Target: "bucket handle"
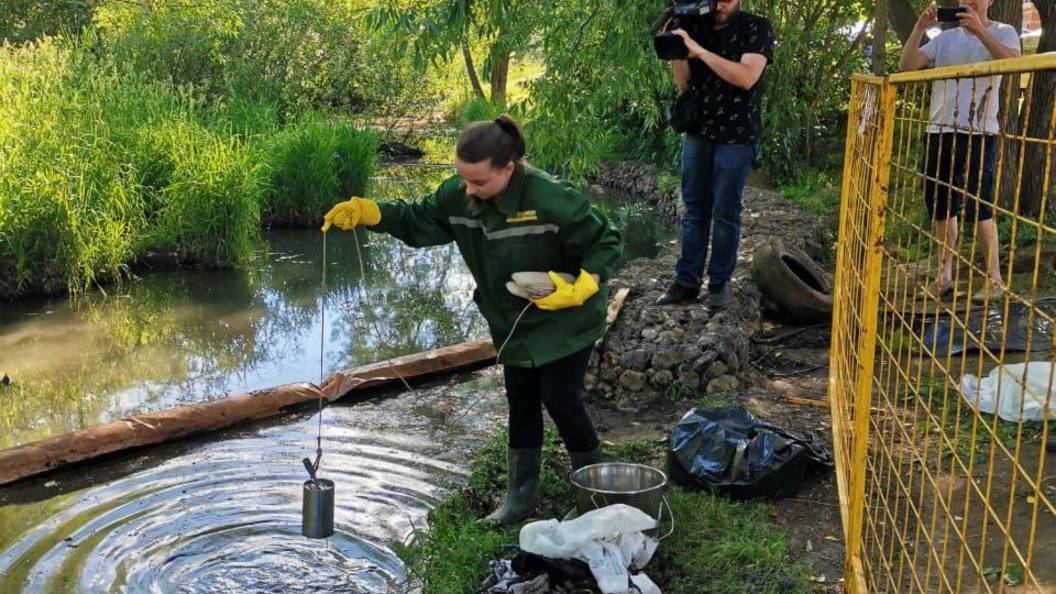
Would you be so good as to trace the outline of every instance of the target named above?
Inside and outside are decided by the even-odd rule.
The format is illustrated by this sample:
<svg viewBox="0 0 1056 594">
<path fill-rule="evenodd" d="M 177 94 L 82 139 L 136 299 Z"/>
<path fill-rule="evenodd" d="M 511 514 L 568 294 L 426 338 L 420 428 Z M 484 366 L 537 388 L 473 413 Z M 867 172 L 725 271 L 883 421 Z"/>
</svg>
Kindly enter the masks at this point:
<svg viewBox="0 0 1056 594">
<path fill-rule="evenodd" d="M 657 526 L 659 527 L 663 517 L 663 507 L 666 505 L 671 524 L 670 530 L 664 535 L 658 538 L 658 542 L 660 542 L 674 534 L 675 528 L 675 518 L 671 507 L 666 495 L 663 495 L 661 503 L 658 512 Z"/>
<path fill-rule="evenodd" d="M 600 493 L 594 491 L 591 495 L 591 502 L 595 505 L 595 509 L 599 509 L 603 507 L 607 507 L 609 505 L 602 494 L 602 498 L 606 501 L 604 505 L 600 505 L 596 499 L 596 498 Z"/>
<path fill-rule="evenodd" d="M 668 511 L 668 515 L 670 518 L 671 526 L 669 531 L 663 536 L 658 538 L 658 542 L 670 537 L 675 532 L 675 518 L 671 506 L 665 494 L 661 501 L 661 505 L 658 510 L 657 527 L 662 523 L 664 506 L 666 506 Z M 608 505 L 599 505 L 599 504 L 596 498 L 600 493 L 595 492 L 591 494 L 591 501 L 597 510 Z"/>
</svg>

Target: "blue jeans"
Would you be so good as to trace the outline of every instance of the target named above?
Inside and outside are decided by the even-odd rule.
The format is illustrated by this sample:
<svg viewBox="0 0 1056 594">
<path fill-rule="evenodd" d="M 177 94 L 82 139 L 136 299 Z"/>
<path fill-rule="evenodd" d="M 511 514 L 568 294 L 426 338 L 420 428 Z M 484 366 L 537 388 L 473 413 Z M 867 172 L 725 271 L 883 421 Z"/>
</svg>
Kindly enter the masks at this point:
<svg viewBox="0 0 1056 594">
<path fill-rule="evenodd" d="M 702 276 L 709 249 L 709 234 L 712 254 L 708 269 L 710 288 L 716 290 L 731 279 L 736 263 L 741 227 L 742 194 L 755 153 L 755 146 L 750 144 L 718 144 L 696 135 L 686 135 L 683 146 L 682 165 L 682 197 L 686 208 L 682 223 L 681 254 L 676 267 L 675 283 L 693 289 L 702 287 Z"/>
</svg>

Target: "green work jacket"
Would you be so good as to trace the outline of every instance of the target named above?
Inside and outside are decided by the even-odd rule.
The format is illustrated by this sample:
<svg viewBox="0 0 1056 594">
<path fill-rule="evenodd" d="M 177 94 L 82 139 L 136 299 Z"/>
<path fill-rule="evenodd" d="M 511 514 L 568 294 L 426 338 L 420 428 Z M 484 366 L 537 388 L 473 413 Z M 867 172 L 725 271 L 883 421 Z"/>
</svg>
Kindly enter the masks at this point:
<svg viewBox="0 0 1056 594">
<path fill-rule="evenodd" d="M 445 180 L 434 193 L 417 202 L 392 201 L 379 203 L 381 222 L 370 230 L 392 235 L 412 247 L 439 245 L 455 242 L 477 285 L 473 297 L 488 325 L 496 349 L 503 345 L 527 301 L 508 292 L 506 285 L 515 271 L 557 271 L 577 275 L 582 268 L 601 277 L 600 290 L 582 306 L 547 312 L 533 306 L 523 316 L 501 354 L 500 363 L 522 367 L 538 367 L 591 346 L 604 332 L 607 304 L 607 281 L 624 247 L 618 230 L 574 188 L 536 169 L 527 166 L 514 172 L 503 196 L 488 200 L 468 199 L 460 175 Z"/>
</svg>

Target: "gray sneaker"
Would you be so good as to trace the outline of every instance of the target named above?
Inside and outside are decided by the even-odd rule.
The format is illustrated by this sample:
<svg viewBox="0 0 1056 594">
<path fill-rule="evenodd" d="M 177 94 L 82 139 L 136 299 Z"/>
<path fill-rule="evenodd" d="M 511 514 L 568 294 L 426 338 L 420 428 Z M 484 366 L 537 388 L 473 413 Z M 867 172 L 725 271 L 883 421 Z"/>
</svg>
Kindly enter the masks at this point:
<svg viewBox="0 0 1056 594">
<path fill-rule="evenodd" d="M 712 310 L 720 310 L 729 306 L 733 298 L 731 282 L 725 282 L 719 290 L 715 291 L 709 290 L 708 297 L 709 308 Z"/>
</svg>

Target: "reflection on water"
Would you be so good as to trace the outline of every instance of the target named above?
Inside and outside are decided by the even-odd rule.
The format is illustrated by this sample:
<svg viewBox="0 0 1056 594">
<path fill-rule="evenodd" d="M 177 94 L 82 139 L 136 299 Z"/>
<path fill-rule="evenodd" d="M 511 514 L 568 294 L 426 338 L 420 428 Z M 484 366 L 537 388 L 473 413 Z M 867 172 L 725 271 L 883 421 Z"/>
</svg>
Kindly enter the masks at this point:
<svg viewBox="0 0 1056 594">
<path fill-rule="evenodd" d="M 264 249 L 249 268 L 239 271 L 181 271 L 148 273 L 122 286 L 90 294 L 76 304 L 63 299 L 2 305 L 0 309 L 0 373 L 9 373 L 16 383 L 0 390 L 0 449 L 136 414 L 292 382 L 318 380 L 320 352 L 321 234 L 311 230 L 265 232 Z M 328 235 L 325 350 L 326 372 L 486 336 L 486 328 L 472 301 L 473 281 L 454 246 L 414 250 L 387 236 L 360 232 L 366 277 L 361 279 L 352 233 L 333 232 Z M 426 195 L 452 171 L 442 168 L 387 166 L 373 182 L 372 195 L 385 200 Z M 659 235 L 654 218 L 641 207 L 601 205 L 616 224 L 627 230 L 628 256 L 653 255 Z"/>
<path fill-rule="evenodd" d="M 7 307 L 0 316 L 0 368 L 16 380 L 16 385 L 0 391 L 0 448 L 133 414 L 296 381 L 313 381 L 319 378 L 321 235 L 307 230 L 266 233 L 268 252 L 248 271 L 185 271 L 149 274 L 108 295 L 95 293 L 80 303 L 58 302 Z M 334 234 L 328 238 L 327 327 L 325 342 L 327 372 L 484 336 L 484 325 L 471 301 L 472 280 L 452 246 L 412 251 L 389 237 L 361 234 L 367 279 L 360 278 L 351 234 Z M 369 292 L 373 310 L 364 306 L 364 289 Z M 372 314 L 381 336 L 367 322 Z"/>
<path fill-rule="evenodd" d="M 323 542 L 300 536 L 301 483 L 307 477 L 299 460 L 314 450 L 317 416 L 311 414 L 168 446 L 0 489 L 0 592 L 33 594 L 98 593 L 382 593 L 403 591 L 404 569 L 391 547 L 406 540 L 415 526 L 422 527 L 426 514 L 449 484 L 463 479 L 465 459 L 501 414 L 501 375 L 493 368 L 464 381 L 389 399 L 331 406 L 324 413 L 325 452 L 320 474 L 336 482 L 335 536 Z"/>
<path fill-rule="evenodd" d="M 0 389 L 0 449 L 130 415 L 296 381 L 313 381 L 319 378 L 320 330 L 321 233 L 312 230 L 266 232 L 265 249 L 248 269 L 240 271 L 182 271 L 149 273 L 121 287 L 89 295 L 77 304 L 64 300 L 5 304 L 0 311 L 0 370 L 15 379 L 15 385 Z M 362 232 L 360 238 L 367 278 L 361 278 L 352 233 L 329 233 L 327 245 L 326 372 L 485 336 L 486 328 L 471 300 L 473 281 L 454 246 L 414 250 L 389 237 Z M 445 170 L 390 168 L 375 184 L 375 193 L 389 197 L 424 195 Z M 363 304 L 368 292 L 371 308 Z"/>
</svg>

